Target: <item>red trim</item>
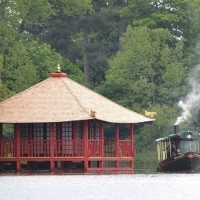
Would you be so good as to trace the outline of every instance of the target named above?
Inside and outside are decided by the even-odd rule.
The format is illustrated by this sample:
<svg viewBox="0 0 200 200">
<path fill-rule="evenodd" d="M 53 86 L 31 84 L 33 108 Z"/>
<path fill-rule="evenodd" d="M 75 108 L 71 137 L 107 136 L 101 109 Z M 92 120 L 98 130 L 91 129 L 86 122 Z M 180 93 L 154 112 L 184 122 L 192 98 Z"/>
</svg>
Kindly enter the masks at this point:
<svg viewBox="0 0 200 200">
<path fill-rule="evenodd" d="M 51 77 L 67 77 L 67 74 L 62 72 L 57 72 L 59 73 L 53 72 L 55 73 L 51 73 Z"/>
<path fill-rule="evenodd" d="M 2 140 L 3 136 L 3 127 L 1 123 L 0 125 L 0 140 Z"/>
<path fill-rule="evenodd" d="M 133 158 L 135 157 L 134 148 L 134 128 L 133 124 L 130 124 L 130 139 L 132 144 L 131 147 L 132 154 Z M 133 159 L 130 163 L 130 168 L 131 166 L 133 170 L 134 168 L 134 161 Z"/>
<path fill-rule="evenodd" d="M 98 122 L 101 124 L 99 124 L 100 140 L 102 141 L 101 144 L 101 156 L 104 157 L 104 131 L 103 122 L 102 121 Z M 103 163 L 104 162 L 100 161 L 99 166 L 101 168 L 103 168 Z"/>
<path fill-rule="evenodd" d="M 21 127 L 19 123 L 16 124 L 14 124 L 14 128 L 16 143 L 16 155 L 17 159 L 16 166 L 16 170 L 19 171 L 21 170 L 21 166 L 19 156 L 20 158 L 20 137 L 21 129 L 20 131 Z"/>
<path fill-rule="evenodd" d="M 84 170 L 87 171 L 88 169 L 88 157 L 89 153 L 88 146 L 88 120 L 87 120 L 83 122 L 83 131 L 84 145 Z"/>
<path fill-rule="evenodd" d="M 115 155 L 118 159 L 119 155 L 119 124 L 115 124 Z M 116 161 L 115 162 L 117 170 L 119 167 L 119 161 L 118 160 Z"/>
<path fill-rule="evenodd" d="M 51 156 L 50 163 L 50 170 L 53 171 L 55 170 L 54 161 L 53 156 L 54 158 L 54 123 L 50 123 L 50 158 Z"/>
</svg>

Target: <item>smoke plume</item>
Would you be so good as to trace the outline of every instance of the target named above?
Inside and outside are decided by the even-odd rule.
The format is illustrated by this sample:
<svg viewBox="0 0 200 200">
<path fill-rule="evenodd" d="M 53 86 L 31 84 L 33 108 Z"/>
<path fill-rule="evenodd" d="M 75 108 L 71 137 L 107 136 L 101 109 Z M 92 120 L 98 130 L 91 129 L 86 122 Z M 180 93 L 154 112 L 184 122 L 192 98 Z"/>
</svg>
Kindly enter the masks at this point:
<svg viewBox="0 0 200 200">
<path fill-rule="evenodd" d="M 192 113 L 199 110 L 200 108 L 200 65 L 197 65 L 192 73 L 189 78 L 189 83 L 191 88 L 191 92 L 189 92 L 186 96 L 186 97 L 181 99 L 178 104 L 180 108 L 182 108 L 183 111 L 181 116 L 178 117 L 175 123 L 177 125 L 181 123 L 182 122 L 186 121 L 186 122 L 191 119 L 192 115 L 191 113 Z"/>
</svg>

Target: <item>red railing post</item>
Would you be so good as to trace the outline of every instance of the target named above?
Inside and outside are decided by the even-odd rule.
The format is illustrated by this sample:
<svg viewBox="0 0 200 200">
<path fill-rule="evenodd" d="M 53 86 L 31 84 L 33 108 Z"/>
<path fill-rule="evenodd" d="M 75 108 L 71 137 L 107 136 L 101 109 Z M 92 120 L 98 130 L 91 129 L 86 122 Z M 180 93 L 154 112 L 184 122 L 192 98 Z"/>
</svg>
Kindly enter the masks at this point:
<svg viewBox="0 0 200 200">
<path fill-rule="evenodd" d="M 16 159 L 17 157 L 16 162 L 16 171 L 20 171 L 21 169 L 20 154 L 20 134 L 21 136 L 20 132 L 21 132 L 20 128 L 20 124 L 18 124 L 20 123 L 14 124 L 14 133 L 15 131 L 14 135 L 15 133 L 16 148 L 15 147 L 16 151 L 14 154 L 16 153 Z"/>
<path fill-rule="evenodd" d="M 89 154 L 88 149 L 88 122 L 86 119 L 83 123 L 83 134 L 84 148 L 84 170 L 87 171 L 88 169 L 88 152 Z"/>
<path fill-rule="evenodd" d="M 3 138 L 3 127 L 1 123 L 0 124 L 0 140 L 4 139 Z"/>
<path fill-rule="evenodd" d="M 59 121 L 56 125 L 56 134 L 57 138 L 56 136 L 57 139 L 55 145 L 56 143 L 56 152 L 54 152 L 56 157 L 62 156 L 63 152 L 62 154 L 62 150 L 61 135 L 61 124 Z M 63 164 L 61 161 L 61 166 Z"/>
<path fill-rule="evenodd" d="M 77 154 L 77 129 L 76 122 L 72 122 L 72 127 L 73 125 L 72 130 L 73 130 L 72 139 L 73 137 L 72 146 L 72 156 L 76 156 Z"/>
<path fill-rule="evenodd" d="M 50 170 L 53 171 L 55 170 L 54 159 L 53 161 L 54 153 L 54 123 L 50 123 Z"/>
<path fill-rule="evenodd" d="M 101 142 L 100 149 L 100 156 L 103 157 L 104 157 L 104 130 L 103 123 L 104 122 L 100 121 L 100 138 Z M 102 163 L 99 164 L 102 165 Z"/>
<path fill-rule="evenodd" d="M 2 152 L 2 149 L 4 148 L 2 148 L 4 144 L 3 143 L 2 141 L 3 137 L 3 127 L 1 123 L 0 124 L 0 157 L 2 157 L 3 150 Z M 0 165 L 0 167 L 1 167 L 1 166 Z"/>
<path fill-rule="evenodd" d="M 117 157 L 118 159 L 119 155 L 119 124 L 115 124 L 115 157 Z M 116 165 L 116 168 L 119 168 L 119 161 L 117 161 L 119 160 L 115 161 Z"/>
<path fill-rule="evenodd" d="M 131 148 L 131 156 L 133 156 L 133 159 L 134 159 L 135 155 L 134 154 L 134 128 L 133 124 L 130 124 L 130 134 Z M 134 169 L 134 161 L 135 160 L 132 160 L 130 163 L 130 167 Z"/>
</svg>

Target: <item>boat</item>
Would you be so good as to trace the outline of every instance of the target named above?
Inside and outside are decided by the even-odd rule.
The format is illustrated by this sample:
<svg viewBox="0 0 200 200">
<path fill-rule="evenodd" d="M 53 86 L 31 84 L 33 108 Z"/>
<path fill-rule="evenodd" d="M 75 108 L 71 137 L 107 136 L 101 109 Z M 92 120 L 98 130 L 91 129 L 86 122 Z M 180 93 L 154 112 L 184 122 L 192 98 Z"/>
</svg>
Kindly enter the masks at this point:
<svg viewBox="0 0 200 200">
<path fill-rule="evenodd" d="M 200 172 L 200 133 L 192 130 L 184 131 L 180 132 L 179 130 L 179 126 L 178 125 L 174 125 L 174 133 L 165 137 L 159 138 L 154 141 L 157 145 L 158 164 L 157 169 L 158 172 L 175 173 L 196 173 Z"/>
</svg>

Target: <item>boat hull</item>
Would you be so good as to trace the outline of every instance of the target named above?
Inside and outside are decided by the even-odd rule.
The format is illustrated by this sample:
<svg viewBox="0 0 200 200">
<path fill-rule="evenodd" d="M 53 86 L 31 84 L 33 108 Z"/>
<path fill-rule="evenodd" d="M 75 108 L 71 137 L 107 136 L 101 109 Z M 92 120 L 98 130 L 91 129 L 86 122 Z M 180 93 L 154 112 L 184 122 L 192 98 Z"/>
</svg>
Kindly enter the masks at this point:
<svg viewBox="0 0 200 200">
<path fill-rule="evenodd" d="M 158 170 L 159 172 L 176 173 L 184 172 L 187 173 L 195 173 L 200 172 L 200 154 L 198 154 L 194 152 L 187 152 L 183 155 L 173 156 L 167 159 L 160 162 L 159 163 Z"/>
</svg>

